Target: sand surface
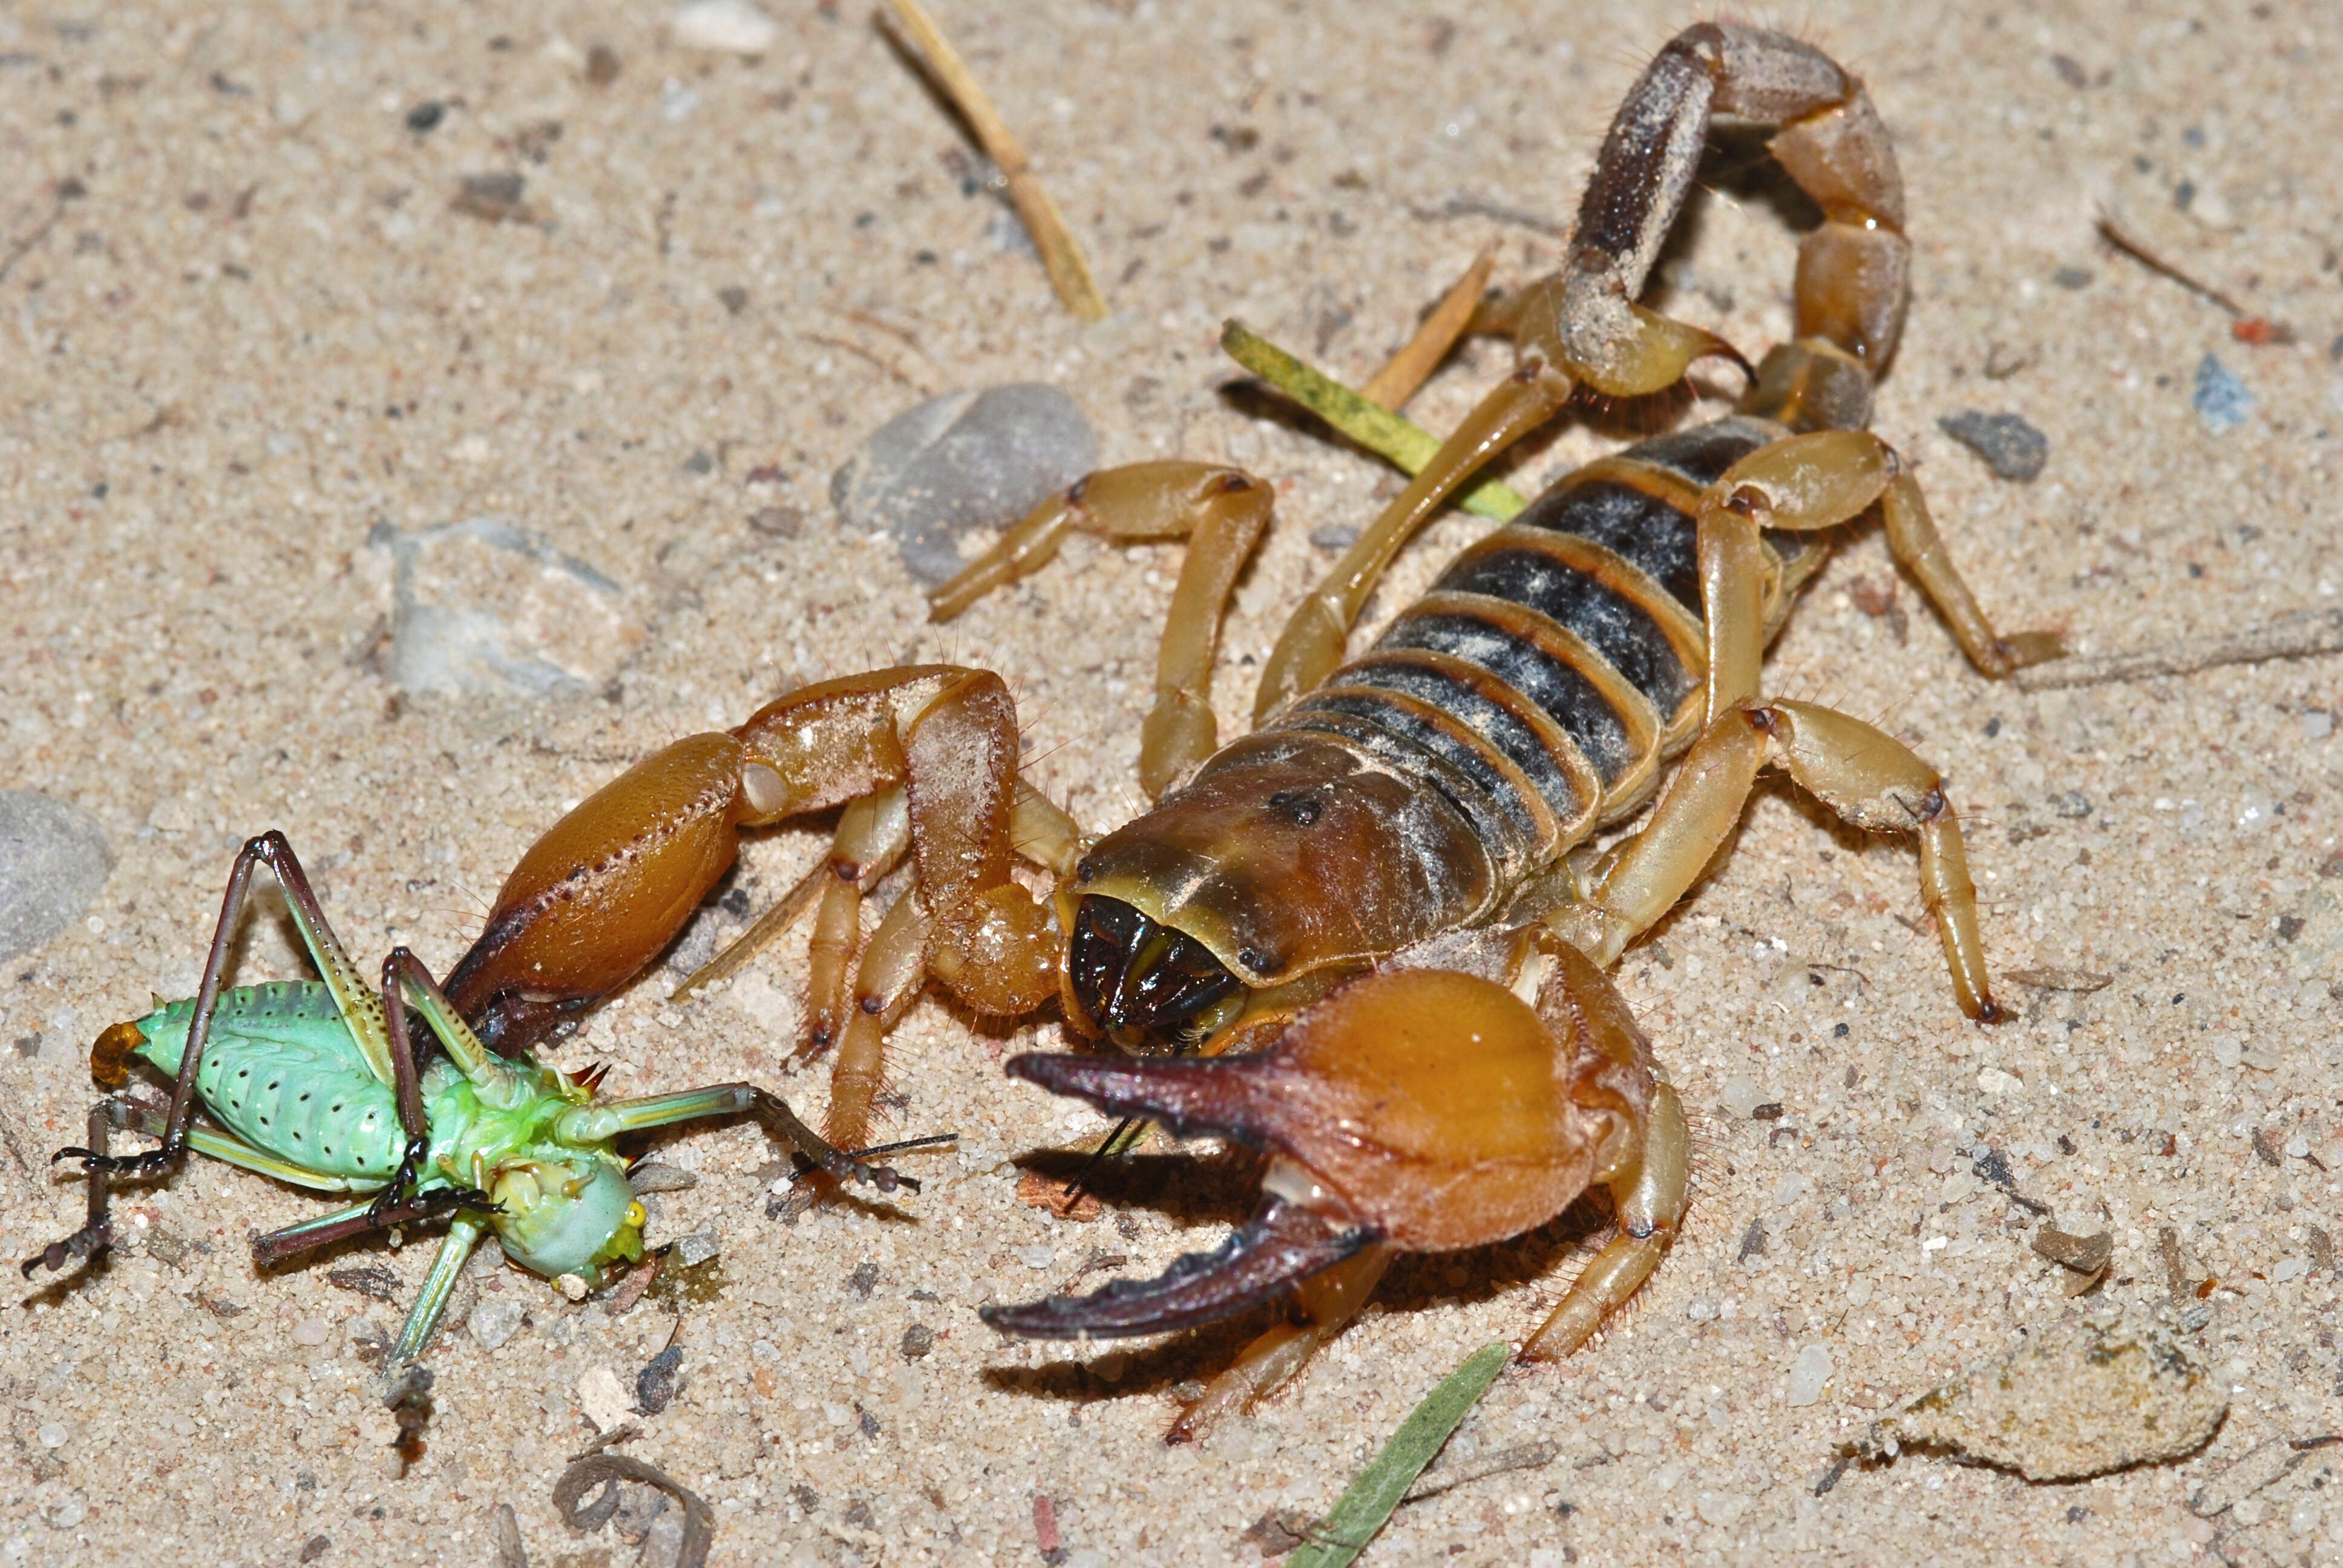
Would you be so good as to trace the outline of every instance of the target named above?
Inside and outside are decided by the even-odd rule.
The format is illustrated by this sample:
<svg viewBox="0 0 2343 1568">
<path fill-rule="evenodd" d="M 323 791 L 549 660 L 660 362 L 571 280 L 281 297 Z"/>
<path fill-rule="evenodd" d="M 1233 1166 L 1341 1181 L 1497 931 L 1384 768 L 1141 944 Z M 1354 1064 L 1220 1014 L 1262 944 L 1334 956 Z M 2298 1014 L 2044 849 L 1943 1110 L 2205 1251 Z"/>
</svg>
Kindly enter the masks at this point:
<svg viewBox="0 0 2343 1568">
<path fill-rule="evenodd" d="M 0 780 L 78 803 L 107 829 L 118 864 L 83 921 L 0 974 L 0 1256 L 21 1257 L 77 1223 L 82 1190 L 43 1161 L 81 1133 L 93 1035 L 194 984 L 234 847 L 267 826 L 290 834 L 351 950 L 453 962 L 508 866 L 552 818 L 643 753 L 814 678 L 940 656 L 998 668 L 1019 693 L 1033 778 L 1096 829 L 1136 811 L 1135 739 L 1176 549 L 1071 544 L 1050 572 L 937 630 L 890 543 L 840 530 L 828 477 L 885 419 L 935 392 L 1037 379 L 1073 396 L 1113 463 L 1175 453 L 1244 464 L 1278 485 L 1282 508 L 1224 637 L 1218 704 L 1232 734 L 1287 606 L 1394 483 L 1378 464 L 1225 391 L 1216 329 L 1232 314 L 1358 380 L 1484 244 L 1509 284 L 1549 269 L 1604 122 L 1644 58 L 1691 14 L 1671 7 L 968 5 L 940 11 L 1087 244 L 1115 315 L 1086 328 L 1061 309 L 951 124 L 856 5 L 775 5 L 780 41 L 755 60 L 678 48 L 651 5 L 120 6 L 0 5 Z M 2320 1452 L 2212 1521 L 2187 1502 L 2237 1456 L 2342 1427 L 2329 1234 L 2343 1227 L 2340 658 L 2028 695 L 1979 678 L 1869 532 L 1815 582 L 1768 663 L 1769 688 L 1876 718 L 1942 767 L 1968 820 L 1993 961 L 2093 990 L 2004 984 L 2021 1018 L 1986 1031 L 1953 1010 L 1906 847 L 1842 833 L 1778 787 L 1755 802 L 1732 859 L 1618 975 L 1701 1125 L 1688 1232 L 1621 1326 L 1568 1364 L 1502 1378 L 1452 1452 L 1554 1440 L 1556 1458 L 1410 1506 L 1369 1553 L 1375 1563 L 2328 1561 L 2343 1528 Z M 1419 1397 L 1475 1347 L 1535 1324 L 1596 1233 L 1576 1219 L 1492 1251 L 1410 1261 L 1298 1387 L 1202 1447 L 1164 1449 L 1175 1386 L 1219 1368 L 1253 1323 L 1090 1355 L 1001 1342 L 973 1308 L 1046 1292 L 1107 1252 L 1137 1275 L 1214 1238 L 1251 1201 L 1242 1170 L 1166 1153 L 1133 1180 L 1121 1217 L 1065 1224 L 1016 1201 L 1017 1154 L 1094 1135 L 1098 1119 L 1001 1078 L 1003 1050 L 1060 1042 L 1054 1022 L 989 1033 L 927 1001 L 895 1037 L 900 1128 L 960 1131 L 917 1200 L 780 1226 L 762 1213 L 771 1148 L 743 1125 L 674 1137 L 659 1154 L 700 1180 L 656 1200 L 654 1240 L 713 1231 L 723 1288 L 609 1312 L 508 1268 L 472 1287 L 527 1315 L 497 1350 L 465 1328 L 442 1343 L 427 1453 L 400 1476 L 363 1352 L 397 1324 L 428 1251 L 370 1244 L 259 1278 L 243 1239 L 316 1211 L 317 1200 L 206 1161 L 124 1201 L 126 1241 L 106 1271 L 0 1313 L 0 1562 L 491 1563 L 500 1503 L 538 1564 L 634 1562 L 621 1536 L 565 1530 L 549 1493 L 593 1404 L 675 1340 L 683 1392 L 629 1443 L 715 1505 L 718 1563 L 1036 1562 L 1042 1496 L 1069 1563 L 1254 1561 L 1240 1533 L 1270 1510 L 1321 1513 Z M 2338 48 L 2332 6 L 2328 5 L 1810 6 L 1805 27 L 1866 77 L 1899 143 L 1917 249 L 1911 323 L 1876 427 L 1919 466 L 1953 551 L 2003 627 L 2061 627 L 2087 652 L 2233 629 L 2338 601 Z M 2075 1310 L 2025 1211 L 1972 1170 L 1980 1143 L 2066 1231 L 2113 1234 L 2110 1298 L 2163 1299 L 2167 1227 L 2232 1412 L 2208 1450 L 2182 1463 L 2055 1486 L 1920 1457 L 1814 1485 L 1870 1416 Z M 819 1111 L 824 1076 L 784 1071 L 805 966 L 795 939 L 720 995 L 677 1007 L 655 970 L 558 1053 L 629 1093 L 749 1075 Z M 1728 185 L 1672 273 L 1671 307 L 1755 350 L 1785 334 L 1793 237 L 1761 191 Z M 535 556 L 448 534 L 415 545 L 417 591 L 502 617 L 514 691 L 403 695 L 387 673 L 405 539 L 479 518 L 523 529 Z M 2022 414 L 2050 441 L 2039 479 L 2004 482 L 1936 426 L 1962 409 Z M 2251 346 L 2221 310 L 2097 242 L 2100 208 L 2297 341 Z M 1507 362 L 1489 345 L 1460 355 L 1411 409 L 1444 429 Z M 816 834 L 781 830 L 750 846 L 738 884 L 759 907 L 812 861 Z M 1523 461 L 1524 487 L 1617 445 L 1619 433 L 1572 422 Z M 1381 607 L 1401 603 L 1478 524 L 1450 519 L 1404 558 Z M 2192 407 L 2208 354 L 2253 402 L 2221 435 Z M 298 973 L 282 920 L 258 920 L 241 977 Z M 520 210 L 458 202 L 466 177 L 518 174 Z M 366 1266 L 397 1274 L 390 1302 L 333 1282 Z M 1829 1373 L 1811 1403 L 1788 1403 L 1799 1359 Z"/>
</svg>

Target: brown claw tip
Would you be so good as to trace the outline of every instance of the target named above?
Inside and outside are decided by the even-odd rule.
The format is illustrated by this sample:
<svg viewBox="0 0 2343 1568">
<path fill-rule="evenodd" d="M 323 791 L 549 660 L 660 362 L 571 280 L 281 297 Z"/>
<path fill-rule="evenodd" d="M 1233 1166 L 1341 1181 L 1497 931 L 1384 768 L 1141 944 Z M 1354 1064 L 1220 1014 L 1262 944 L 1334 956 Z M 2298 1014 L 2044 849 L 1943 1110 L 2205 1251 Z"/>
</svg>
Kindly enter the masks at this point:
<svg viewBox="0 0 2343 1568">
<path fill-rule="evenodd" d="M 1182 1254 L 1153 1281 L 1116 1280 L 1088 1297 L 1056 1296 L 1023 1305 L 980 1307 L 979 1318 L 1000 1332 L 1025 1338 L 1078 1340 L 1133 1337 L 1217 1322 L 1278 1294 L 1286 1288 L 1354 1255 L 1378 1239 L 1367 1229 L 1339 1230 L 1316 1214 L 1271 1197 L 1252 1221 L 1233 1231 L 1214 1252 Z"/>
<path fill-rule="evenodd" d="M 1976 1020 L 1983 1024 L 1996 1024 L 2009 1020 L 2011 1014 L 1991 997 L 1987 996 L 1980 999 L 1979 1010 Z"/>
</svg>

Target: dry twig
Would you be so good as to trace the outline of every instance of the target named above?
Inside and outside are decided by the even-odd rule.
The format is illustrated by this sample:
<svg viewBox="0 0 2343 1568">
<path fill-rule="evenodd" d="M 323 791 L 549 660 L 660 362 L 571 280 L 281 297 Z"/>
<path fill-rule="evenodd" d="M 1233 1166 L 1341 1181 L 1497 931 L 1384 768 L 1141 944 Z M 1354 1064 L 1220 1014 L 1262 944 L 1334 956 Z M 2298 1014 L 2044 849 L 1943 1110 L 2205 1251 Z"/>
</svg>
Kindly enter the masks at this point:
<svg viewBox="0 0 2343 1568">
<path fill-rule="evenodd" d="M 1495 258 L 1493 250 L 1484 249 L 1423 321 L 1416 333 L 1360 390 L 1367 399 L 1394 412 L 1400 410 L 1443 360 L 1470 322 L 1489 280 Z"/>
<path fill-rule="evenodd" d="M 1061 301 L 1083 321 L 1101 320 L 1109 312 L 1081 248 L 1071 234 L 1057 206 L 1031 170 L 1027 156 L 957 53 L 917 0 L 890 0 L 893 15 L 911 50 L 967 123 L 1004 178 L 1011 199 L 1033 240 Z"/>
<path fill-rule="evenodd" d="M 2014 678 L 2020 690 L 2036 690 L 2118 682 L 2188 673 L 2217 666 L 2343 652 L 2343 608 L 2298 612 L 2261 627 L 2242 631 L 2193 638 L 2124 653 L 2066 658 L 2020 670 Z"/>
</svg>

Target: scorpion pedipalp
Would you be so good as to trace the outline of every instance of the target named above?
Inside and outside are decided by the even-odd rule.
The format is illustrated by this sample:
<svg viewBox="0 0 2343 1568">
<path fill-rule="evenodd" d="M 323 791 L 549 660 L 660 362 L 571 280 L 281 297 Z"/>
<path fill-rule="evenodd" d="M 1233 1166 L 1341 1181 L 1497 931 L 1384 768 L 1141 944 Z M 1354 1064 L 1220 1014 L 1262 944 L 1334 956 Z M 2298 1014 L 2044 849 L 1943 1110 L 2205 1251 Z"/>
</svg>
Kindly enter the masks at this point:
<svg viewBox="0 0 2343 1568">
<path fill-rule="evenodd" d="M 1180 1133 L 1219 1132 L 1272 1154 L 1262 1210 L 1213 1253 L 1184 1256 L 1151 1282 L 1120 1282 L 1091 1296 L 984 1311 L 984 1320 L 1006 1332 L 1041 1338 L 1127 1337 L 1217 1321 L 1298 1284 L 1303 1324 L 1274 1328 L 1231 1370 L 1222 1402 L 1263 1392 L 1297 1359 L 1297 1331 L 1313 1344 L 1334 1332 L 1365 1298 L 1356 1281 L 1312 1292 L 1311 1286 L 1342 1263 L 1375 1273 L 1391 1252 L 1456 1250 L 1502 1241 L 1544 1222 L 1596 1183 L 1610 1187 L 1624 1231 L 1556 1312 L 1567 1343 L 1541 1333 L 1540 1354 L 1568 1351 L 1638 1285 L 1671 1240 L 1685 1202 L 1685 1134 L 1674 1095 L 1654 1073 L 1648 1047 L 1608 980 L 1581 952 L 1548 936 L 1538 942 L 1551 964 L 1534 1007 L 1492 980 L 1441 969 L 1384 970 L 1354 981 L 1302 1014 L 1270 1049 L 1255 1056 L 1213 1060 L 1125 1060 L 1028 1054 L 1008 1063 L 1011 1074 L 1087 1100 L 1111 1114 L 1147 1115 Z"/>
</svg>

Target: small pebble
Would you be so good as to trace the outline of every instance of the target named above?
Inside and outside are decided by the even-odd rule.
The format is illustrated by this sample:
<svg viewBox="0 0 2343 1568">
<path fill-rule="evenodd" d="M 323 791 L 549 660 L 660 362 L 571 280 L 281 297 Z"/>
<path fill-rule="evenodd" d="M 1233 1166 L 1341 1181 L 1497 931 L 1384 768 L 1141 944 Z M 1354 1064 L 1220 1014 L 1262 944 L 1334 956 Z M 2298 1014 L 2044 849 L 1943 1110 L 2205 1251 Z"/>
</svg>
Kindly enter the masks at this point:
<svg viewBox="0 0 2343 1568">
<path fill-rule="evenodd" d="M 1016 1255 L 1029 1268 L 1038 1271 L 1049 1269 L 1054 1263 L 1056 1256 L 1054 1250 L 1047 1245 L 1030 1245 L 1014 1249 Z"/>
<path fill-rule="evenodd" d="M 936 1340 L 933 1331 L 926 1325 L 914 1323 L 905 1330 L 900 1344 L 900 1352 L 905 1361 L 916 1361 L 929 1355 Z"/>
<path fill-rule="evenodd" d="M 2078 819 L 2089 817 L 2093 809 L 2089 799 L 2081 791 L 2069 789 L 2054 798 L 2050 804 L 2055 814 L 2062 819 Z"/>
<path fill-rule="evenodd" d="M 1331 551 L 1345 550 L 1358 539 L 1361 529 L 1354 524 L 1322 524 L 1312 528 L 1308 535 L 1309 542 L 1314 547 Z"/>
<path fill-rule="evenodd" d="M 468 1332 L 484 1350 L 494 1351 L 507 1343 L 520 1328 L 525 1310 L 518 1302 L 502 1297 L 485 1299 L 474 1309 L 468 1324 Z"/>
<path fill-rule="evenodd" d="M 1070 396 L 1046 384 L 1022 383 L 948 394 L 908 409 L 873 433 L 833 477 L 830 495 L 841 520 L 851 531 L 891 533 L 912 577 L 931 587 L 960 569 L 959 540 L 973 529 L 1007 526 L 1096 466 L 1096 442 L 1088 419 Z"/>
<path fill-rule="evenodd" d="M 677 1262 L 686 1268 L 696 1267 L 717 1256 L 719 1251 L 719 1239 L 713 1231 L 703 1231 L 678 1238 L 673 1246 L 672 1255 Z"/>
<path fill-rule="evenodd" d="M 2329 710 L 2312 709 L 2303 712 L 2299 717 L 2300 729 L 2306 739 L 2325 739 L 2333 733 L 2335 726 L 2334 716 Z"/>
<path fill-rule="evenodd" d="M 405 124 L 409 130 L 419 135 L 428 133 L 441 124 L 446 115 L 446 105 L 439 100 L 427 100 L 409 109 L 405 117 Z"/>
<path fill-rule="evenodd" d="M 1793 1408 L 1811 1406 L 1819 1402 L 1835 1370 L 1833 1354 L 1829 1344 L 1818 1342 L 1803 1347 L 1794 1361 L 1788 1381 L 1786 1402 Z"/>
<path fill-rule="evenodd" d="M 1997 1095 L 2014 1091 L 2023 1088 L 2022 1081 L 2003 1070 L 1988 1066 L 1981 1068 L 1977 1075 L 1977 1083 L 1980 1091 L 1987 1094 Z"/>
<path fill-rule="evenodd" d="M 622 70 L 622 65 L 617 53 L 606 44 L 595 43 L 588 51 L 585 73 L 587 82 L 597 86 L 607 86 L 617 80 Z"/>
<path fill-rule="evenodd" d="M 2075 1480 L 2138 1464 L 2179 1459 L 2201 1447 L 2221 1423 L 2230 1402 L 2196 1349 L 2157 1315 L 2143 1309 L 2113 1308 L 2080 1321 L 2036 1327 L 2012 1353 L 1907 1401 L 1878 1422 L 1851 1447 L 1858 1453 L 1892 1457 L 1900 1447 L 1928 1447 L 1973 1462 L 2007 1468 L 2035 1482 Z M 2209 1310 L 2199 1302 L 2179 1315 L 2183 1332 L 2201 1327 Z"/>
<path fill-rule="evenodd" d="M 757 509 L 749 515 L 748 523 L 753 530 L 769 538 L 783 539 L 793 539 L 799 536 L 804 520 L 804 512 L 799 508 L 787 506 L 774 506 Z"/>
<path fill-rule="evenodd" d="M 2063 266 L 2055 270 L 2051 278 L 2054 286 L 2069 290 L 2079 290 L 2088 286 L 2094 280 L 2094 273 L 2088 268 L 2072 266 Z"/>
<path fill-rule="evenodd" d="M 30 790 L 0 789 L 0 960 L 13 959 L 45 945 L 80 919 L 112 871 L 115 858 L 106 833 L 96 819 L 77 806 Z"/>
<path fill-rule="evenodd" d="M 641 1414 L 648 1416 L 662 1413 L 678 1392 L 682 1357 L 682 1347 L 671 1344 L 651 1359 L 637 1375 L 636 1409 Z"/>
<path fill-rule="evenodd" d="M 458 195 L 452 204 L 454 210 L 491 223 L 520 219 L 527 214 L 523 199 L 527 179 L 518 173 L 499 172 L 464 176 Z"/>
<path fill-rule="evenodd" d="M 1720 1101 L 1737 1117 L 1749 1120 L 1760 1105 L 1765 1102 L 1763 1091 L 1754 1080 L 1745 1075 L 1735 1074 L 1726 1079 L 1720 1091 Z"/>
<path fill-rule="evenodd" d="M 590 1291 L 588 1282 L 581 1276 L 573 1272 L 565 1272 L 554 1278 L 552 1282 L 558 1292 L 568 1301 L 577 1302 L 584 1301 Z"/>
<path fill-rule="evenodd" d="M 1972 410 L 1939 418 L 1939 428 L 1976 453 L 1998 477 L 2028 482 L 2037 477 L 2045 467 L 2049 449 L 2048 438 L 2023 417 L 2014 413 L 1991 414 Z"/>
<path fill-rule="evenodd" d="M 2252 414 L 2258 401 L 2243 382 L 2207 351 L 2199 361 L 2192 379 L 2192 404 L 2200 424 L 2209 435 L 2223 435 L 2245 424 Z"/>
<path fill-rule="evenodd" d="M 604 1365 L 588 1369 L 579 1379 L 577 1387 L 580 1407 L 599 1431 L 609 1432 L 621 1423 L 629 1411 L 627 1397 L 616 1373 Z"/>
<path fill-rule="evenodd" d="M 767 13 L 748 0 L 691 0 L 670 14 L 669 24 L 675 42 L 685 47 L 740 55 L 757 55 L 769 51 L 780 38 L 780 27 Z"/>
<path fill-rule="evenodd" d="M 295 1323 L 290 1332 L 290 1336 L 297 1344 L 312 1347 L 324 1345 L 331 1335 L 331 1324 L 324 1318 L 312 1316 L 301 1319 Z"/>
<path fill-rule="evenodd" d="M 63 1447 L 69 1439 L 70 1430 L 65 1424 L 56 1422 L 50 1422 L 39 1426 L 36 1434 L 36 1440 L 43 1448 L 53 1450 Z"/>
<path fill-rule="evenodd" d="M 47 1523 L 54 1528 L 62 1531 L 73 1529 L 83 1523 L 89 1512 L 86 1502 L 77 1494 L 66 1498 L 53 1506 L 46 1514 Z"/>
</svg>

